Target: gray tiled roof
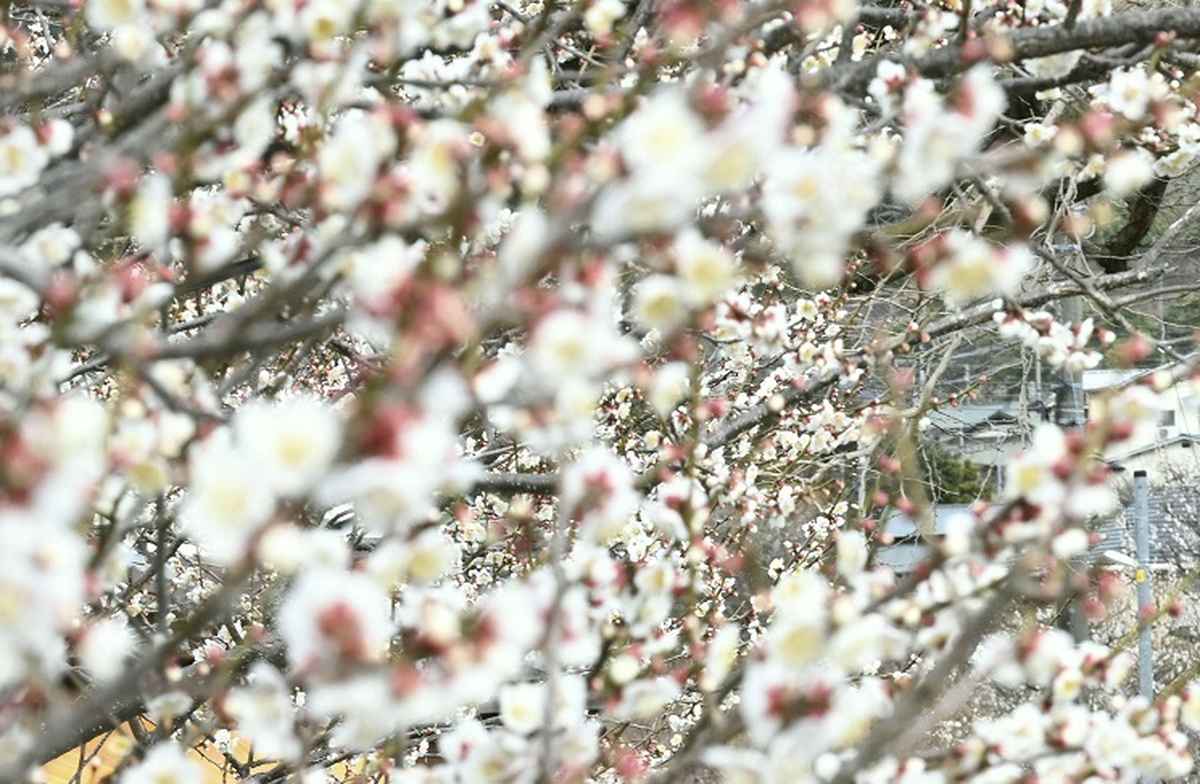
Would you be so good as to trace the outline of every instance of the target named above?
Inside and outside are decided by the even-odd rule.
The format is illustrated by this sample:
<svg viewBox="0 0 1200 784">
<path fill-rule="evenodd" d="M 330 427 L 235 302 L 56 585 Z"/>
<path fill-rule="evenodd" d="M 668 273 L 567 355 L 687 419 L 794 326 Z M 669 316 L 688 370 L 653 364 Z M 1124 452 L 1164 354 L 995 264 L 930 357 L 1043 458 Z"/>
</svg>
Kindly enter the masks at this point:
<svg viewBox="0 0 1200 784">
<path fill-rule="evenodd" d="M 1149 504 L 1150 560 L 1153 565 L 1191 565 L 1200 561 L 1200 485 L 1171 484 L 1166 486 L 1150 487 L 1148 497 Z M 1132 503 L 1095 528 L 1102 538 L 1092 549 L 1095 558 L 1106 550 L 1117 550 L 1132 558 L 1136 558 L 1133 527 Z"/>
<path fill-rule="evenodd" d="M 1150 561 L 1155 566 L 1171 565 L 1190 567 L 1200 563 L 1200 485 L 1175 484 L 1149 488 L 1150 538 Z M 907 573 L 927 557 L 926 547 L 916 537 L 916 524 L 910 517 L 895 511 L 886 519 L 885 530 L 896 538 L 897 543 L 879 548 L 875 562 L 891 567 L 899 573 Z M 1098 522 L 1094 528 L 1101 538 L 1090 550 L 1090 560 L 1095 561 L 1106 551 L 1114 550 L 1136 560 L 1136 550 L 1133 530 L 1132 503 L 1106 519 Z M 943 504 L 935 508 L 935 535 L 945 534 L 947 521 L 958 515 L 970 513 L 968 505 Z"/>
<path fill-rule="evenodd" d="M 928 412 L 927 416 L 931 427 L 943 433 L 956 434 L 969 432 L 989 422 L 1008 424 L 1015 420 L 1017 415 L 1016 405 L 1010 403 L 1001 403 L 997 404 L 975 404 L 955 406 L 947 406 Z"/>
</svg>

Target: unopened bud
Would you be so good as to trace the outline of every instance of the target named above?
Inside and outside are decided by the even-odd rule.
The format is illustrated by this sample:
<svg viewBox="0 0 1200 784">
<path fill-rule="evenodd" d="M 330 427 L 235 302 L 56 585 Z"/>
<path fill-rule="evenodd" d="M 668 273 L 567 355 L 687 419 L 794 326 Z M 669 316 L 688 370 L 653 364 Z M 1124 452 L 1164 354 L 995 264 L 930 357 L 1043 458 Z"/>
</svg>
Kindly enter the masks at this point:
<svg viewBox="0 0 1200 784">
<path fill-rule="evenodd" d="M 963 63 L 969 65 L 980 62 L 988 58 L 990 53 L 987 45 L 984 41 L 977 37 L 971 37 L 962 45 L 960 57 Z"/>
<path fill-rule="evenodd" d="M 1153 344 L 1145 337 L 1139 334 L 1130 337 L 1118 344 L 1115 349 L 1115 358 L 1117 363 L 1125 367 L 1130 367 L 1149 357 L 1153 350 Z"/>
</svg>

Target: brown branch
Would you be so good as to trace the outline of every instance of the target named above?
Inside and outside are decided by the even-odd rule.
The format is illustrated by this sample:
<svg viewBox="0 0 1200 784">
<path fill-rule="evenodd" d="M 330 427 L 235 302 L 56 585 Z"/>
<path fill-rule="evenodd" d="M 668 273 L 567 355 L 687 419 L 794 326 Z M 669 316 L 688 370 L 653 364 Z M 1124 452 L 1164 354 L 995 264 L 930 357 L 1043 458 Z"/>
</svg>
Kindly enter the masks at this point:
<svg viewBox="0 0 1200 784">
<path fill-rule="evenodd" d="M 113 683 L 93 692 L 73 708 L 50 720 L 39 735 L 38 743 L 16 764 L 0 770 L 0 781 L 24 780 L 23 772 L 31 766 L 45 762 L 115 726 L 114 719 L 127 719 L 141 710 L 144 705 L 141 695 L 142 680 L 161 667 L 187 641 L 211 623 L 225 616 L 241 593 L 253 571 L 248 565 L 227 576 L 225 583 L 213 594 L 165 640 L 149 652 Z"/>
<path fill-rule="evenodd" d="M 1105 273 L 1111 274 L 1128 271 L 1129 265 L 1129 257 L 1148 234 L 1161 207 L 1168 183 L 1167 179 L 1156 179 L 1129 199 L 1129 217 L 1126 223 L 1101 250 L 1087 255 L 1098 263 Z"/>
<path fill-rule="evenodd" d="M 1073 27 L 1054 25 L 1016 30 L 1008 36 L 1014 62 L 1083 49 L 1108 48 L 1134 43 L 1151 44 L 1163 33 L 1173 33 L 1179 38 L 1200 38 L 1200 8 L 1170 8 L 1120 13 L 1111 16 L 1080 21 Z M 809 80 L 813 87 L 835 87 L 840 91 L 862 94 L 874 76 L 881 61 L 898 59 L 926 78 L 943 78 L 952 76 L 969 68 L 975 60 L 964 56 L 964 43 L 943 46 L 919 58 L 907 58 L 896 53 L 882 54 L 845 67 L 834 67 L 814 75 Z"/>
</svg>

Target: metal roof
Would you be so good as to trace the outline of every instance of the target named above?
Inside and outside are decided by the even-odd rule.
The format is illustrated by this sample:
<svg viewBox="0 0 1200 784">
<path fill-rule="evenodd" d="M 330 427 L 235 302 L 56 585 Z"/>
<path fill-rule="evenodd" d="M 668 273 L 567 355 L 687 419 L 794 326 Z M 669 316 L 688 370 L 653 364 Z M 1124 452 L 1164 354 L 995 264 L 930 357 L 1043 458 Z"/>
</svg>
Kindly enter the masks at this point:
<svg viewBox="0 0 1200 784">
<path fill-rule="evenodd" d="M 892 544 L 879 547 L 875 553 L 875 563 L 889 567 L 898 574 L 908 574 L 927 557 L 927 546 L 919 540 L 917 523 L 910 516 L 898 511 L 894 511 L 885 519 L 884 531 L 898 540 Z M 949 527 L 949 522 L 958 516 L 971 515 L 969 504 L 942 504 L 934 507 L 934 536 L 944 535 Z"/>
<path fill-rule="evenodd" d="M 886 519 L 884 531 L 897 539 L 916 536 L 918 531 L 917 523 L 910 516 L 898 511 L 892 511 Z M 970 516 L 971 506 L 966 504 L 942 504 L 934 507 L 934 535 L 944 535 L 948 528 L 949 521 L 956 517 L 965 515 Z"/>
<path fill-rule="evenodd" d="M 1121 461 L 1155 452 L 1174 446 L 1178 446 L 1182 448 L 1191 448 L 1200 442 L 1200 433 L 1180 433 L 1164 439 L 1159 439 L 1124 453 L 1107 458 L 1105 462 L 1111 464 L 1119 464 Z"/>
<path fill-rule="evenodd" d="M 1122 369 L 1101 368 L 1082 371 L 1081 377 L 1081 387 L 1086 392 L 1093 392 L 1100 391 L 1131 382 L 1151 375 L 1163 368 L 1144 368 Z"/>
<path fill-rule="evenodd" d="M 1132 379 L 1154 372 L 1153 370 L 1141 369 L 1093 369 L 1084 371 L 1081 376 L 1081 386 L 1085 392 L 1092 392 L 1107 389 L 1124 383 Z"/>
</svg>

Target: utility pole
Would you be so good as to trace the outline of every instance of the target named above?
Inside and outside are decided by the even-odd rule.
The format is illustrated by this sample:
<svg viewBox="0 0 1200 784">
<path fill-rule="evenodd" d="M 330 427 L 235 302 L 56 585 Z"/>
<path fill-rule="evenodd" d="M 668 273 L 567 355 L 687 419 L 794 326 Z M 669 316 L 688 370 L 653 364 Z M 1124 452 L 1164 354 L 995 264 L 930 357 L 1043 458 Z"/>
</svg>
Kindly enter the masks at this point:
<svg viewBox="0 0 1200 784">
<path fill-rule="evenodd" d="M 1079 396 L 1079 385 L 1068 370 L 1064 368 L 1056 385 L 1054 412 L 1054 423 L 1064 430 L 1082 425 L 1081 419 L 1082 403 Z M 1089 638 L 1090 634 L 1087 620 L 1078 601 L 1069 594 L 1060 616 L 1059 627 L 1071 633 L 1076 642 L 1081 642 Z M 1071 578 L 1086 573 L 1088 567 L 1087 554 L 1071 557 L 1067 565 Z M 1071 592 L 1075 590 L 1072 585 Z"/>
<path fill-rule="evenodd" d="M 1078 373 L 1070 370 L 1065 365 L 1059 372 L 1055 385 L 1053 422 L 1064 429 L 1084 426 L 1086 422 L 1081 381 Z M 1078 601 L 1069 597 L 1060 617 L 1060 627 L 1071 633 L 1077 642 L 1085 640 L 1090 636 L 1087 620 Z M 1077 323 L 1083 318 L 1083 302 L 1079 296 L 1064 298 L 1060 304 L 1060 316 L 1064 322 Z M 1081 574 L 1087 571 L 1087 555 L 1070 559 L 1069 568 L 1073 574 Z M 1064 255 L 1077 254 L 1082 256 L 1082 251 L 1077 244 L 1056 245 L 1054 252 Z M 1039 371 L 1038 379 L 1040 395 L 1041 376 Z"/>
<path fill-rule="evenodd" d="M 1133 516 L 1137 562 L 1135 581 L 1137 585 L 1138 610 L 1137 619 L 1139 631 L 1139 651 L 1138 666 L 1140 694 L 1152 701 L 1154 696 L 1151 627 L 1149 620 L 1153 611 L 1153 601 L 1150 574 L 1149 503 L 1148 479 L 1146 470 L 1135 470 L 1134 478 Z"/>
<path fill-rule="evenodd" d="M 1150 573 L 1149 492 L 1147 471 L 1135 469 L 1134 478 L 1133 518 L 1137 561 L 1135 580 L 1137 587 L 1137 611 L 1136 622 L 1139 630 L 1138 641 L 1139 653 L 1138 658 L 1139 694 L 1149 701 L 1154 702 L 1154 686 L 1152 650 L 1152 626 L 1150 622 L 1153 612 L 1153 600 Z M 1155 779 L 1141 778 L 1141 784 L 1157 784 Z"/>
</svg>

